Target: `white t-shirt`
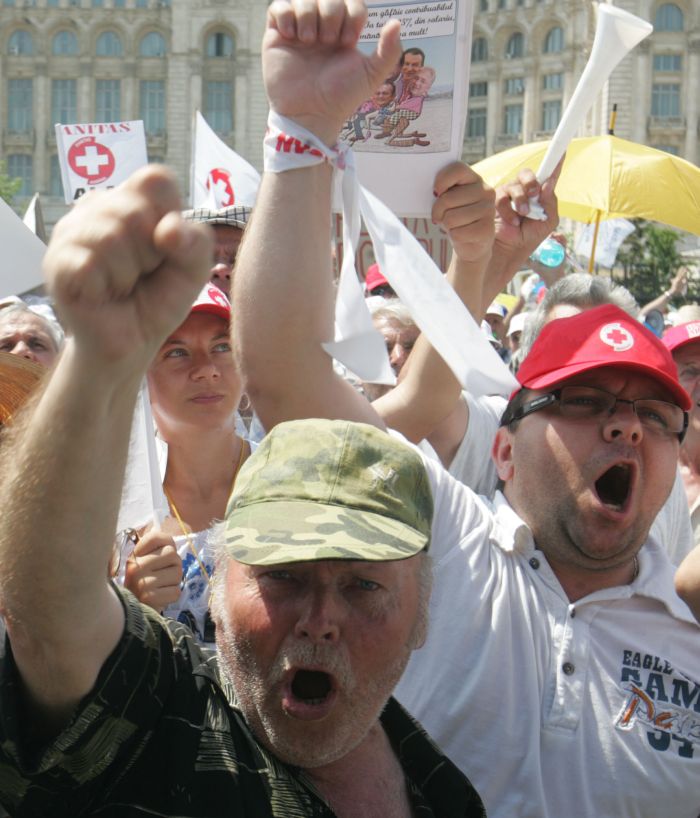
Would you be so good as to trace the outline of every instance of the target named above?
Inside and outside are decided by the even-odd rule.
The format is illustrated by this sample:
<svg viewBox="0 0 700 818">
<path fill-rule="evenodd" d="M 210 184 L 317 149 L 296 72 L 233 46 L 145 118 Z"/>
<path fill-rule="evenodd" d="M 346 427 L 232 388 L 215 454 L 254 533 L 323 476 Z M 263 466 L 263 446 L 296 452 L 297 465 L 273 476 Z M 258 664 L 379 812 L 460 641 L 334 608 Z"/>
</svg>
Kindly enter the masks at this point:
<svg viewBox="0 0 700 818">
<path fill-rule="evenodd" d="M 414 653 L 396 692 L 397 698 L 414 714 L 449 757 L 467 774 L 484 801 L 489 818 L 661 818 L 698 818 L 700 803 L 700 628 L 673 590 L 673 568 L 660 544 L 650 537 L 639 555 L 640 574 L 631 585 L 603 590 L 571 604 L 542 553 L 536 550 L 530 531 L 498 492 L 492 507 L 428 461 L 436 508 L 431 548 L 435 577 L 426 645 Z"/>
<path fill-rule="evenodd" d="M 497 486 L 498 478 L 491 454 L 494 437 L 508 401 L 500 395 L 475 397 L 463 391 L 462 398 L 468 403 L 469 419 L 467 429 L 458 449 L 448 469 L 449 473 L 477 493 L 489 497 L 493 496 Z"/>
</svg>

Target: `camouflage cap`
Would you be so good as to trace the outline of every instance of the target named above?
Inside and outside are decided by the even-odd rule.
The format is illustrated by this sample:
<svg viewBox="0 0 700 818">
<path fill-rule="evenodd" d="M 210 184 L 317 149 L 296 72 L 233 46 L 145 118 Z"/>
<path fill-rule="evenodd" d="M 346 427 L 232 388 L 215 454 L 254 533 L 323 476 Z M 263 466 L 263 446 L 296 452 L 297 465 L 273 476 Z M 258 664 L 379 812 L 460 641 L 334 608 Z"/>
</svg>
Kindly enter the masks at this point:
<svg viewBox="0 0 700 818">
<path fill-rule="evenodd" d="M 373 426 L 345 421 L 311 419 L 278 424 L 265 438 L 240 471 L 226 514 L 224 536 L 228 553 L 239 562 L 257 565 L 328 559 L 386 561 L 408 558 L 427 548 L 430 540 L 433 504 L 428 477 L 420 455 L 408 446 Z"/>
</svg>

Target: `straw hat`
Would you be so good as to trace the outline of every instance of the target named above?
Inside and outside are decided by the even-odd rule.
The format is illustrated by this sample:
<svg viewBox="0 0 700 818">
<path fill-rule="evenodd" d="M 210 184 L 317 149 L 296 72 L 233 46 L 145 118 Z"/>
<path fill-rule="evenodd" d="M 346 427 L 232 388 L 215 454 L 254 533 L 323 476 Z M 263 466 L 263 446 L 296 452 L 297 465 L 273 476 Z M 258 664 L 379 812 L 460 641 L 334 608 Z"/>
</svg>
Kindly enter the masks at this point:
<svg viewBox="0 0 700 818">
<path fill-rule="evenodd" d="M 4 425 L 8 423 L 15 412 L 20 408 L 46 371 L 41 365 L 17 355 L 0 352 L 0 423 Z"/>
</svg>

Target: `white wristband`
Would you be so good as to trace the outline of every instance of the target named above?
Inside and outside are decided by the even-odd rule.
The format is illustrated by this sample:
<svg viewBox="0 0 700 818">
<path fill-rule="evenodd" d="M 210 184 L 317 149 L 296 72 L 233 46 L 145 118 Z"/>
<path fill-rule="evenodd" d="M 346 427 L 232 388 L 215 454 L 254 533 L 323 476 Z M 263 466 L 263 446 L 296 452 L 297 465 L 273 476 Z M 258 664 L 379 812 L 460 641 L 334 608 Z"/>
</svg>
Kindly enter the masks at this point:
<svg viewBox="0 0 700 818">
<path fill-rule="evenodd" d="M 276 173 L 303 167 L 307 167 L 326 162 L 342 170 L 346 168 L 346 156 L 348 148 L 344 146 L 329 148 L 320 139 L 297 123 L 270 110 L 264 144 L 264 170 Z"/>
</svg>

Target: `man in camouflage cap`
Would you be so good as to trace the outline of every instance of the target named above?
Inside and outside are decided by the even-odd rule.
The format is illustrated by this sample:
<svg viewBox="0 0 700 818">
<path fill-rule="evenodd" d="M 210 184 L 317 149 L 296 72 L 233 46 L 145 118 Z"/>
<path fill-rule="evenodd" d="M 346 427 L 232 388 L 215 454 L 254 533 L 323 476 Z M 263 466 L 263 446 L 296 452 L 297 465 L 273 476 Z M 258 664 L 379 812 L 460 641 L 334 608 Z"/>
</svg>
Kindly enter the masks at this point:
<svg viewBox="0 0 700 818">
<path fill-rule="evenodd" d="M 0 490 L 5 517 L 0 536 L 0 610 L 7 621 L 7 653 L 0 657 L 0 804 L 13 816 L 139 815 L 182 816 L 298 816 L 409 815 L 483 816 L 481 800 L 464 776 L 441 754 L 390 694 L 413 650 L 425 637 L 430 575 L 427 553 L 433 506 L 421 455 L 373 427 L 344 421 L 296 421 L 275 427 L 242 469 L 222 530 L 212 600 L 220 662 L 200 650 L 186 626 L 163 618 L 107 578 L 107 572 L 135 401 L 150 359 L 185 315 L 207 276 L 211 242 L 206 230 L 181 219 L 175 183 L 163 167 L 149 166 L 115 190 L 93 199 L 87 219 L 82 202 L 57 226 L 44 262 L 48 285 L 71 333 L 67 347 L 33 408 L 6 447 Z"/>
</svg>

